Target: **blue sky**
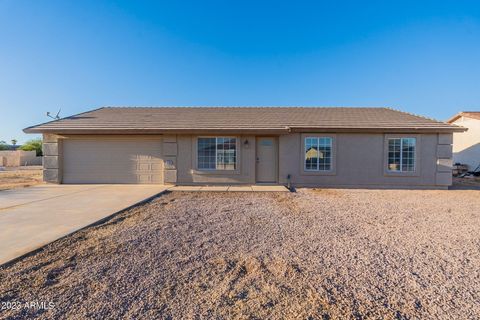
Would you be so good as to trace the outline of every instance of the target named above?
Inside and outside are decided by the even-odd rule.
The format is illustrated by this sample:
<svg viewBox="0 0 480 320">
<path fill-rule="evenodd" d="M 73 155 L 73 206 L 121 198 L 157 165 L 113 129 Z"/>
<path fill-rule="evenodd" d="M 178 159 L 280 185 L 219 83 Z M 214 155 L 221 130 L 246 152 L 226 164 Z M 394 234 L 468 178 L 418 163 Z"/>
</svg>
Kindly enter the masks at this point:
<svg viewBox="0 0 480 320">
<path fill-rule="evenodd" d="M 257 1 L 41 1 L 0 0 L 0 140 L 18 139 L 21 143 L 32 136 L 21 133 L 22 128 L 48 120 L 46 111 L 56 112 L 61 106 L 61 115 L 66 116 L 102 106 L 125 105 L 131 106 L 196 105 L 367 106 L 388 106 L 443 120 L 461 110 L 480 109 L 480 3 L 473 1 Z"/>
</svg>

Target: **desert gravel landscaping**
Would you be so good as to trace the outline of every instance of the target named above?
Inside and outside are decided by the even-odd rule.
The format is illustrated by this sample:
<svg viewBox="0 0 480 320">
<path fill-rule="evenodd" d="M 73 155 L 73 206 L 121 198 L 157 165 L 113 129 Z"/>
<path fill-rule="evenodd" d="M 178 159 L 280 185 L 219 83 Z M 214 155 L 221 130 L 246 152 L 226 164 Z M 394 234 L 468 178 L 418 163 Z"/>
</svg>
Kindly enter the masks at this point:
<svg viewBox="0 0 480 320">
<path fill-rule="evenodd" d="M 435 191 L 401 190 L 314 190 L 302 189 L 295 193 L 271 193 L 173 192 L 159 197 L 148 203 L 125 212 L 100 225 L 83 230 L 49 245 L 42 251 L 0 269 L 0 303 L 19 301 L 21 308 L 0 311 L 0 318 L 35 316 L 41 318 L 67 318 L 71 319 L 102 318 L 228 319 L 232 318 L 269 319 L 289 318 L 310 319 L 362 318 L 387 319 L 480 319 L 480 191 L 470 190 Z M 22 305 L 31 301 L 53 303 L 51 308 L 27 308 Z"/>
</svg>

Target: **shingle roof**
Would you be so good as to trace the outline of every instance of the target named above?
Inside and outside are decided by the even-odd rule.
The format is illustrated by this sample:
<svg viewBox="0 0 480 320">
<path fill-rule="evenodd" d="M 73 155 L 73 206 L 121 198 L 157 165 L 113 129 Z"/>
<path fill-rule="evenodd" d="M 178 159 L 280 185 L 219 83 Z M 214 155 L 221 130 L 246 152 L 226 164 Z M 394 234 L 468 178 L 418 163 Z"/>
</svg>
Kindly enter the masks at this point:
<svg viewBox="0 0 480 320">
<path fill-rule="evenodd" d="M 28 133 L 69 133 L 73 134 L 96 133 L 139 133 L 196 132 L 219 131 L 241 132 L 264 131 L 269 132 L 306 131 L 383 131 L 442 132 L 463 131 L 462 127 L 387 108 L 319 107 L 106 107 L 23 129 Z"/>
<path fill-rule="evenodd" d="M 480 111 L 465 111 L 457 113 L 455 116 L 454 116 L 447 120 L 448 123 L 452 123 L 462 116 L 480 120 Z"/>
</svg>

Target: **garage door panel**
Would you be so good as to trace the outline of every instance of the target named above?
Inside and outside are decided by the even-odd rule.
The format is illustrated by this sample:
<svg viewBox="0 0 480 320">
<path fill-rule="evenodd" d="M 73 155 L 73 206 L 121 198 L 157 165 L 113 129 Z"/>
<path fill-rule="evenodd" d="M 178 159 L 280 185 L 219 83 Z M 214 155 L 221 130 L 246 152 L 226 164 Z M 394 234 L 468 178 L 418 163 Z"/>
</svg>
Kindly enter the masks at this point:
<svg viewBox="0 0 480 320">
<path fill-rule="evenodd" d="M 74 139 L 70 140 L 66 139 L 63 146 L 63 183 L 133 183 L 163 183 L 163 161 L 161 158 L 161 140 L 139 139 L 118 140 L 108 139 L 103 140 L 99 139 L 84 139 L 86 140 Z"/>
<path fill-rule="evenodd" d="M 151 170 L 156 171 L 163 171 L 163 165 L 160 163 L 152 163 L 151 166 Z"/>
<path fill-rule="evenodd" d="M 152 164 L 140 164 L 136 166 L 136 171 L 141 173 L 142 172 L 147 170 L 153 172 L 153 171 L 158 172 L 162 171 L 162 167 L 159 163 L 158 165 Z"/>
</svg>

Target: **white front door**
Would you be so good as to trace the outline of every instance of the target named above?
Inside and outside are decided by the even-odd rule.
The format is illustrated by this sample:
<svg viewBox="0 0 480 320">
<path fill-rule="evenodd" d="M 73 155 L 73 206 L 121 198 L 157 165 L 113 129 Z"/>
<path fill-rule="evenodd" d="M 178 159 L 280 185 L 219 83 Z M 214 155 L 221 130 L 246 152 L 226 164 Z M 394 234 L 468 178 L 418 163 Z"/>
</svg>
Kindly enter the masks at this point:
<svg viewBox="0 0 480 320">
<path fill-rule="evenodd" d="M 256 140 L 256 181 L 260 183 L 277 183 L 277 141 L 275 137 L 258 137 Z"/>
</svg>

